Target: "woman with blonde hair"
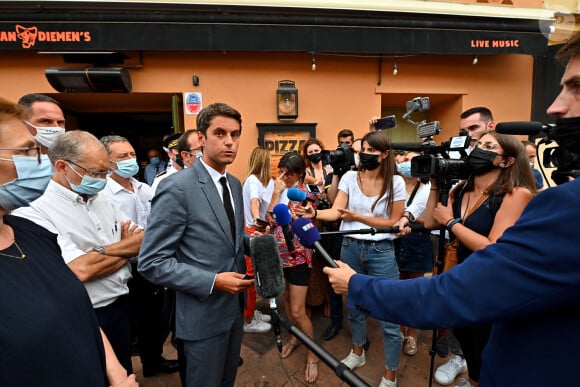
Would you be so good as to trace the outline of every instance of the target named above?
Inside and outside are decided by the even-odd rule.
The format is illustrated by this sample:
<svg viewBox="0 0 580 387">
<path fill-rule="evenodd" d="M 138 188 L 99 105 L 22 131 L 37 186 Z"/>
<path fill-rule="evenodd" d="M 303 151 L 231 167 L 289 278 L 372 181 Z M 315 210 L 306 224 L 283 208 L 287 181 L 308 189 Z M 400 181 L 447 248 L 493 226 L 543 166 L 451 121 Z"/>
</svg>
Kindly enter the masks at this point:
<svg viewBox="0 0 580 387">
<path fill-rule="evenodd" d="M 245 231 L 250 234 L 256 231 L 263 231 L 264 226 L 259 222 L 265 219 L 271 196 L 274 182 L 271 175 L 271 161 L 270 152 L 266 149 L 262 147 L 255 147 L 251 154 L 248 163 L 247 175 L 244 181 L 243 188 L 243 196 L 245 223 Z M 247 290 L 247 302 L 244 311 L 245 324 L 243 328 L 244 332 L 251 333 L 260 333 L 269 331 L 272 325 L 268 323 L 271 319 L 270 315 L 263 314 L 255 308 L 257 296 L 255 285 Z M 253 266 L 250 257 L 245 256 L 246 264 L 246 275 L 250 277 L 254 276 Z"/>
</svg>

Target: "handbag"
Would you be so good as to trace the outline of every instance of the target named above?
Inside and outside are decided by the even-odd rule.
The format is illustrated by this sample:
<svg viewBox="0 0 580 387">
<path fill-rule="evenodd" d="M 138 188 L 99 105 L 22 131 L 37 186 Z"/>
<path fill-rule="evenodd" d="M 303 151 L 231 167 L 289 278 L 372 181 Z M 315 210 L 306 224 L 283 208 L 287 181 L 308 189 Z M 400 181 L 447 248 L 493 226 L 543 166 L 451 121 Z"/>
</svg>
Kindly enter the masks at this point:
<svg viewBox="0 0 580 387">
<path fill-rule="evenodd" d="M 444 262 L 442 272 L 446 272 L 456 265 L 458 260 L 457 257 L 458 239 L 456 238 L 446 244 L 444 248 Z M 488 195 L 482 195 L 467 214 L 464 217 L 461 223 L 464 223 L 467 218 L 481 205 Z M 433 271 L 437 274 L 440 274 L 435 267 Z"/>
</svg>

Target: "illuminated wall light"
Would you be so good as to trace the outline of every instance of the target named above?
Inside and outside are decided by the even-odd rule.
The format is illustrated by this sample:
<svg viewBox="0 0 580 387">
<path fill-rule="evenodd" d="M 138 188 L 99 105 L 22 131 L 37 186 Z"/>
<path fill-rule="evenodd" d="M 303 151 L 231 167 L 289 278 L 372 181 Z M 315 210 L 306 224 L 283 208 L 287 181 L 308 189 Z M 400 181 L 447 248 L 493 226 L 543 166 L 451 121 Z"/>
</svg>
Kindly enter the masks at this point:
<svg viewBox="0 0 580 387">
<path fill-rule="evenodd" d="M 396 61 L 394 61 L 393 68 L 393 74 L 395 77 L 398 73 L 398 67 Z"/>
<path fill-rule="evenodd" d="M 312 71 L 316 71 L 317 67 L 316 60 L 313 55 L 311 63 L 311 67 Z"/>
<path fill-rule="evenodd" d="M 473 56 L 472 64 L 475 65 L 478 63 L 478 56 L 476 55 Z"/>
</svg>

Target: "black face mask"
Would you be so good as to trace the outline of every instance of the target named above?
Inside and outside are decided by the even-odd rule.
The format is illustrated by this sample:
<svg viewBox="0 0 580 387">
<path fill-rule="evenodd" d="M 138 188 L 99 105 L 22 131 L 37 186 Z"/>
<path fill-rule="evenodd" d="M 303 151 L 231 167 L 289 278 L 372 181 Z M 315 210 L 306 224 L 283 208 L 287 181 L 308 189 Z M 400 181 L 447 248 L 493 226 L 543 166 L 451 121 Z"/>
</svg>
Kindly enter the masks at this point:
<svg viewBox="0 0 580 387">
<path fill-rule="evenodd" d="M 311 154 L 307 156 L 308 160 L 312 163 L 317 163 L 321 161 L 323 156 L 321 152 L 319 153 L 317 153 Z"/>
<path fill-rule="evenodd" d="M 580 117 L 575 117 L 573 118 L 557 118 L 555 121 L 556 126 L 550 135 L 550 138 L 556 141 L 559 146 L 573 153 L 580 154 Z"/>
<path fill-rule="evenodd" d="M 371 154 L 365 153 L 360 152 L 359 155 L 360 160 L 359 165 L 362 170 L 368 170 L 370 171 L 375 169 L 379 167 L 380 163 L 379 159 L 379 155 L 375 154 Z"/>
<path fill-rule="evenodd" d="M 496 152 L 483 150 L 476 146 L 468 156 L 468 166 L 470 171 L 473 176 L 479 176 L 484 174 L 498 167 L 493 164 L 494 158 L 498 155 Z"/>
</svg>

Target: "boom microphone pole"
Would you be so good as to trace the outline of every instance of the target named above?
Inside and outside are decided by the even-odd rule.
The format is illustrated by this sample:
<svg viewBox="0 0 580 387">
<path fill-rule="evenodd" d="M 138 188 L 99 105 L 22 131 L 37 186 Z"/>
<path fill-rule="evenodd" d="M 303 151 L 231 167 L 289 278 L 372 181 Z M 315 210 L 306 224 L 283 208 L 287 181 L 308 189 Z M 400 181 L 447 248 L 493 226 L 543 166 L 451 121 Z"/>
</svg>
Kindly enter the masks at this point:
<svg viewBox="0 0 580 387">
<path fill-rule="evenodd" d="M 391 233 L 395 234 L 399 233 L 400 229 L 398 226 L 388 226 L 390 227 L 371 228 L 355 230 L 332 231 L 324 232 L 320 232 L 320 236 L 338 235 L 361 234 L 370 234 L 372 235 L 384 233 Z M 414 231 L 422 231 L 426 230 L 423 224 L 408 224 L 407 226 L 411 228 L 413 232 Z"/>
<path fill-rule="evenodd" d="M 340 362 L 287 319 L 279 314 L 276 305 L 276 298 L 282 294 L 285 286 L 282 266 L 276 240 L 272 234 L 266 234 L 253 237 L 250 242 L 250 251 L 255 273 L 257 293 L 263 298 L 270 300 L 270 306 L 272 310 L 272 321 L 277 344 L 279 351 L 281 351 L 282 345 L 280 334 L 280 323 L 293 335 L 299 340 L 320 359 L 334 371 L 336 375 L 351 386 L 358 387 L 370 387 L 360 377 L 344 364 Z"/>
</svg>

